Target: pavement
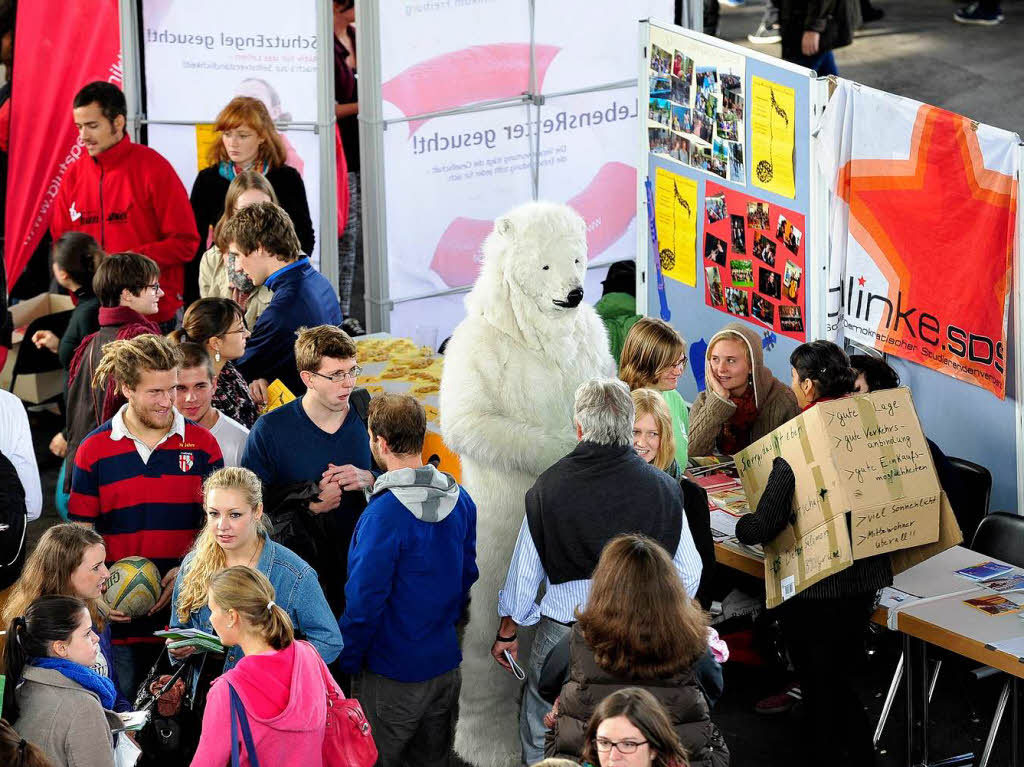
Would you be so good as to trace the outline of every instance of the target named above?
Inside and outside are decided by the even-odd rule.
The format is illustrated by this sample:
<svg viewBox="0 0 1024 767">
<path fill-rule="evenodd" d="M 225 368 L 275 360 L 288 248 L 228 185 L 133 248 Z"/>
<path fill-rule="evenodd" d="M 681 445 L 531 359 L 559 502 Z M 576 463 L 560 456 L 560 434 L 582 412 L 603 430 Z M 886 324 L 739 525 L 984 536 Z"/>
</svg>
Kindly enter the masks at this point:
<svg viewBox="0 0 1024 767">
<path fill-rule="evenodd" d="M 1004 23 L 994 27 L 962 25 L 952 20 L 953 11 L 962 5 L 948 0 L 873 0 L 873 4 L 886 12 L 884 18 L 861 29 L 852 44 L 835 52 L 841 77 L 953 111 L 978 121 L 1024 135 L 1024 89 L 1017 78 L 1024 67 L 1024 46 L 1020 43 L 1024 30 L 1024 2 L 1003 2 Z M 776 56 L 780 55 L 780 45 L 751 45 L 745 36 L 756 28 L 764 7 L 764 3 L 748 1 L 743 7 L 722 7 L 719 37 Z"/>
</svg>

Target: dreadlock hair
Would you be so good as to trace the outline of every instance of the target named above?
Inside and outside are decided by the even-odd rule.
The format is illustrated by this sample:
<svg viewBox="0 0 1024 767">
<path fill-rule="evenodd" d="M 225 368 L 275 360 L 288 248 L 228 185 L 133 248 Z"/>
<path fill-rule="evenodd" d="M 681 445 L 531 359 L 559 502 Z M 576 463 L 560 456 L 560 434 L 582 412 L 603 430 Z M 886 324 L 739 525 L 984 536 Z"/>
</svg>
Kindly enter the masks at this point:
<svg viewBox="0 0 1024 767">
<path fill-rule="evenodd" d="M 96 368 L 92 383 L 93 388 L 101 388 L 111 379 L 119 386 L 126 386 L 130 389 L 134 389 L 140 381 L 142 371 L 168 371 L 180 367 L 182 363 L 182 354 L 178 346 L 165 337 L 152 334 L 144 334 L 131 339 L 113 341 L 103 346 L 103 356 Z"/>
</svg>

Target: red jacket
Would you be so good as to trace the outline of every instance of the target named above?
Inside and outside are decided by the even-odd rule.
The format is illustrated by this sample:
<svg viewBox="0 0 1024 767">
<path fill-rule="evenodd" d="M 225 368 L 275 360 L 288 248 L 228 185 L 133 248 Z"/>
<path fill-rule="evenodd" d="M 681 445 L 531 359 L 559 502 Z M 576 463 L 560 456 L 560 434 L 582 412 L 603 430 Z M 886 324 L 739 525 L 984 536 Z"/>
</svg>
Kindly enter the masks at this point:
<svg viewBox="0 0 1024 767">
<path fill-rule="evenodd" d="M 94 158 L 85 154 L 69 168 L 54 203 L 50 227 L 54 241 L 67 231 L 81 231 L 93 236 L 107 253 L 134 251 L 152 258 L 161 268 L 160 282 L 164 293 L 153 321 L 163 322 L 171 318 L 182 304 L 184 265 L 194 257 L 199 241 L 193 213 L 184 187 L 170 163 L 152 148 L 133 143 L 127 135 L 118 143 Z"/>
</svg>

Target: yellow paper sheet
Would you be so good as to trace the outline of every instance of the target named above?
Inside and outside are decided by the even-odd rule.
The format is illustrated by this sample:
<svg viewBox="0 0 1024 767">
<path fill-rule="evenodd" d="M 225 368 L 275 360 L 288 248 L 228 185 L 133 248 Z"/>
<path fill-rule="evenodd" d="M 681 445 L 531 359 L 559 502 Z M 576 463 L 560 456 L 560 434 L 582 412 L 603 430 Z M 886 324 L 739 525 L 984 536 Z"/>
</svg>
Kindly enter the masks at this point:
<svg viewBox="0 0 1024 767">
<path fill-rule="evenodd" d="M 697 182 L 658 167 L 655 173 L 655 210 L 658 240 L 658 248 L 661 259 L 662 271 L 665 276 L 692 286 L 696 286 L 696 229 L 698 213 L 697 202 Z"/>
<path fill-rule="evenodd" d="M 755 76 L 752 80 L 751 91 L 751 176 L 753 185 L 789 198 L 795 198 L 794 166 L 795 120 L 795 94 L 794 90 Z"/>
<path fill-rule="evenodd" d="M 196 132 L 196 146 L 198 163 L 197 168 L 202 169 L 208 167 L 209 163 L 208 155 L 210 147 L 220 140 L 220 134 L 214 130 L 214 124 L 197 124 L 195 128 Z"/>
<path fill-rule="evenodd" d="M 267 404 L 263 412 L 266 413 L 292 401 L 296 398 L 294 394 L 279 379 L 275 379 L 267 388 Z"/>
</svg>

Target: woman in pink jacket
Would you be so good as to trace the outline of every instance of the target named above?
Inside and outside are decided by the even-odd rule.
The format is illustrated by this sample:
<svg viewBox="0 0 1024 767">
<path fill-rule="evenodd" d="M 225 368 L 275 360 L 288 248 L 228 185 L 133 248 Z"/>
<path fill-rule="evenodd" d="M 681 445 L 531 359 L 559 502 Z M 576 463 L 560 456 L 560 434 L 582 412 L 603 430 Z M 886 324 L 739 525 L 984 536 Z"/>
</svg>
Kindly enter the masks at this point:
<svg viewBox="0 0 1024 767">
<path fill-rule="evenodd" d="M 240 645 L 245 655 L 237 665 L 214 681 L 210 689 L 203 720 L 202 735 L 191 767 L 209 767 L 229 764 L 231 752 L 231 688 L 235 690 L 243 705 L 252 733 L 256 755 L 261 765 L 275 767 L 322 767 L 322 753 L 327 712 L 327 685 L 337 688 L 319 654 L 309 643 L 295 639 L 288 614 L 274 603 L 274 590 L 268 579 L 258 571 L 242 565 L 221 570 L 210 582 L 208 600 L 211 624 L 225 646 Z M 246 767 L 253 762 L 244 745 L 240 745 L 242 767 Z"/>
</svg>

